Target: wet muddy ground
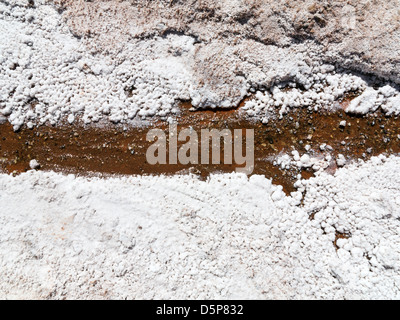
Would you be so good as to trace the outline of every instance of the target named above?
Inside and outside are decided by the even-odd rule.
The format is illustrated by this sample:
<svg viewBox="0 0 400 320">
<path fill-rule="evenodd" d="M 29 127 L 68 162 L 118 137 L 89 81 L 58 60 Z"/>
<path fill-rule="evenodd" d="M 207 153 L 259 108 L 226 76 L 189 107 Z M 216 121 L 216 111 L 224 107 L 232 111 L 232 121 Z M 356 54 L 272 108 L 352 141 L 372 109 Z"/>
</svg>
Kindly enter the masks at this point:
<svg viewBox="0 0 400 320">
<path fill-rule="evenodd" d="M 299 108 L 294 110 L 281 120 L 276 119 L 264 124 L 246 117 L 241 108 L 223 111 L 215 111 L 209 110 L 192 112 L 190 104 L 184 102 L 181 107 L 181 114 L 177 116 L 178 130 L 190 127 L 200 133 L 201 129 L 255 129 L 255 168 L 253 174 L 260 174 L 273 179 L 274 183 L 282 185 L 286 194 L 294 191 L 293 183 L 297 180 L 297 175 L 302 174 L 303 178 L 313 177 L 313 169 L 302 170 L 297 168 L 283 169 L 273 164 L 276 157 L 283 153 L 290 153 L 293 149 L 298 150 L 300 154 L 306 153 L 305 146 L 310 145 L 310 156 L 323 154 L 319 146 L 326 144 L 333 148 L 328 152 L 334 157 L 341 153 L 349 159 L 365 159 L 382 154 L 396 154 L 400 152 L 400 119 L 396 117 L 387 117 L 379 113 L 362 116 L 347 115 L 342 109 L 334 112 L 317 112 Z M 212 173 L 233 172 L 239 166 L 235 164 L 207 165 L 150 165 L 146 160 L 147 148 L 155 142 L 146 141 L 146 136 L 149 130 L 155 128 L 164 129 L 168 135 L 168 122 L 155 119 L 150 126 L 125 128 L 119 125 L 87 126 L 77 123 L 73 125 L 63 124 L 56 127 L 44 126 L 32 129 L 24 128 L 15 133 L 9 124 L 0 125 L 0 170 L 9 173 L 16 174 L 29 170 L 29 161 L 35 159 L 39 162 L 41 170 L 50 170 L 81 175 L 99 174 L 110 175 L 151 175 L 185 173 L 190 172 L 205 178 Z M 333 163 L 327 170 L 332 173 L 337 169 Z M 346 126 L 340 126 L 341 121 L 346 121 Z M 221 160 L 225 150 L 221 148 Z M 341 106 L 346 107 L 346 101 Z"/>
</svg>

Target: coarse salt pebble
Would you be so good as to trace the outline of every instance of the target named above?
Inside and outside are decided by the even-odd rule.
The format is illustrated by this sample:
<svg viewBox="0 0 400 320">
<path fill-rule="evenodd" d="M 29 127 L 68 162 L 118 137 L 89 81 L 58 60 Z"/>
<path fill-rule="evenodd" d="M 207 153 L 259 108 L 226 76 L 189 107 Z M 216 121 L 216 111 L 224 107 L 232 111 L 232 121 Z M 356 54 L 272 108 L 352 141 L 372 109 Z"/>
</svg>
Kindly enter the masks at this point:
<svg viewBox="0 0 400 320">
<path fill-rule="evenodd" d="M 75 116 L 72 114 L 71 113 L 68 117 L 67 121 L 71 124 L 75 121 Z"/>
<path fill-rule="evenodd" d="M 303 166 L 309 166 L 310 164 L 310 156 L 306 154 L 305 154 L 301 157 L 300 161 Z"/>
<path fill-rule="evenodd" d="M 32 170 L 36 170 L 40 168 L 40 165 L 38 161 L 34 159 L 30 161 L 29 165 Z"/>
<path fill-rule="evenodd" d="M 339 154 L 337 160 L 336 160 L 338 167 L 341 167 L 345 166 L 346 162 L 346 161 L 345 157 L 341 154 Z"/>
</svg>

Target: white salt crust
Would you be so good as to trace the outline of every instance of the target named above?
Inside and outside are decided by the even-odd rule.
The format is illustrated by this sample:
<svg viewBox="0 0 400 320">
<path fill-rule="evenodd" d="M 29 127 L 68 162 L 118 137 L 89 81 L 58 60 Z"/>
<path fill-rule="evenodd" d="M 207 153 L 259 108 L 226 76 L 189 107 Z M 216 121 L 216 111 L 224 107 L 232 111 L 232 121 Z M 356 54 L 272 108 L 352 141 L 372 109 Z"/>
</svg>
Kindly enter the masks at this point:
<svg viewBox="0 0 400 320">
<path fill-rule="evenodd" d="M 215 175 L 205 182 L 191 176 L 164 177 L 86 178 L 34 171 L 16 177 L 0 174 L 0 240 L 1 298 L 98 299 L 267 299 L 400 299 L 400 187 L 399 183 L 400 157 L 376 157 L 365 163 L 359 162 L 338 170 L 334 176 L 318 172 L 315 178 L 298 182 L 299 191 L 287 197 L 281 188 L 262 176 L 246 177 L 238 174 Z M 348 239 L 340 239 L 334 244 L 337 233 L 345 234 Z"/>
<path fill-rule="evenodd" d="M 258 92 L 253 100 L 247 102 L 245 108 L 248 114 L 267 122 L 271 108 L 279 107 L 282 116 L 295 107 L 306 106 L 313 108 L 338 108 L 337 100 L 349 93 L 358 92 L 363 94 L 353 102 L 347 111 L 355 113 L 365 113 L 381 108 L 388 114 L 398 114 L 400 109 L 400 95 L 396 88 L 389 85 L 378 90 L 368 87 L 364 80 L 355 75 L 336 73 L 334 66 L 320 63 L 318 50 L 309 42 L 284 48 L 260 44 L 248 39 L 229 46 L 215 39 L 206 44 L 197 45 L 194 37 L 174 34 L 163 37 L 156 36 L 145 39 L 133 38 L 119 44 L 116 52 L 108 54 L 92 46 L 88 47 L 86 43 L 72 34 L 62 14 L 46 1 L 37 0 L 34 7 L 28 6 L 28 0 L 12 0 L 0 3 L 0 123 L 6 117 L 16 131 L 25 124 L 30 128 L 47 122 L 53 124 L 65 120 L 72 124 L 79 115 L 86 124 L 106 119 L 116 123 L 129 122 L 136 117 L 145 118 L 157 115 L 165 118 L 178 112 L 177 105 L 180 100 L 191 100 L 194 107 L 230 107 L 238 105 L 243 98 L 260 87 L 266 88 L 263 92 Z M 238 67 L 243 76 L 234 75 Z"/>
</svg>

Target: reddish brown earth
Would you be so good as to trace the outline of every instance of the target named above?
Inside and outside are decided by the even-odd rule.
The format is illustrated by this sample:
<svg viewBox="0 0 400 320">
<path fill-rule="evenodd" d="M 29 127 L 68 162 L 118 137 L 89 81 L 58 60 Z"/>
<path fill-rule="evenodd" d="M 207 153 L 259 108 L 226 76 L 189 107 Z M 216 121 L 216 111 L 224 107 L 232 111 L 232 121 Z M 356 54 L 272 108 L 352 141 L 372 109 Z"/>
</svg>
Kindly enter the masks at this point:
<svg viewBox="0 0 400 320">
<path fill-rule="evenodd" d="M 282 185 L 287 193 L 294 191 L 293 183 L 300 172 L 305 179 L 313 176 L 312 170 L 295 171 L 298 169 L 282 170 L 273 164 L 273 159 L 282 152 L 290 152 L 293 148 L 304 154 L 307 143 L 315 150 L 319 150 L 320 145 L 326 143 L 333 148 L 332 155 L 342 154 L 352 159 L 366 159 L 379 154 L 395 154 L 400 152 L 400 142 L 398 138 L 400 125 L 400 119 L 379 114 L 363 116 L 350 116 L 342 110 L 334 112 L 311 112 L 306 109 L 296 109 L 282 120 L 271 121 L 268 125 L 246 118 L 240 108 L 224 111 L 214 111 L 210 110 L 191 112 L 189 103 L 183 103 L 181 107 L 182 113 L 178 116 L 179 130 L 190 126 L 199 133 L 201 129 L 255 129 L 255 167 L 254 174 L 260 174 L 273 179 L 274 183 Z M 18 132 L 14 132 L 9 124 L 0 125 L 0 170 L 10 173 L 16 174 L 29 170 L 29 161 L 35 159 L 40 163 L 41 169 L 83 175 L 99 174 L 108 175 L 148 175 L 171 174 L 192 172 L 205 178 L 211 173 L 235 171 L 236 165 L 150 165 L 146 160 L 146 150 L 153 142 L 146 141 L 147 132 L 154 127 L 168 131 L 168 125 L 165 121 L 156 120 L 148 127 L 131 127 L 125 130 L 122 126 L 109 125 L 97 126 L 86 126 L 82 124 L 63 124 L 56 127 L 45 125 L 31 130 L 24 128 Z M 341 129 L 339 123 L 345 119 L 349 125 Z M 331 167 L 329 172 L 334 172 L 337 168 Z"/>
</svg>

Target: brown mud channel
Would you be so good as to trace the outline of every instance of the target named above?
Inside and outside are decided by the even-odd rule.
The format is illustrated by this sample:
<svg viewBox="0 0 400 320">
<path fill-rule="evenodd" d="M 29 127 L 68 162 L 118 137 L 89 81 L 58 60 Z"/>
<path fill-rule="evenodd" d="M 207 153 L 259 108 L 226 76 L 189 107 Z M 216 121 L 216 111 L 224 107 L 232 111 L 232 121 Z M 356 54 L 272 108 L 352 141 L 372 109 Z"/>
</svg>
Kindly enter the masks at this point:
<svg viewBox="0 0 400 320">
<path fill-rule="evenodd" d="M 292 111 L 281 120 L 272 120 L 266 125 L 247 118 L 240 109 L 221 111 L 201 111 L 191 112 L 189 104 L 184 103 L 181 107 L 182 112 L 177 118 L 178 130 L 191 127 L 199 133 L 203 129 L 255 129 L 255 168 L 253 174 L 260 174 L 272 179 L 274 183 L 282 185 L 286 194 L 294 191 L 293 183 L 297 180 L 297 176 L 300 172 L 305 179 L 313 176 L 312 169 L 301 170 L 294 168 L 286 170 L 272 164 L 280 153 L 290 153 L 293 149 L 298 150 L 300 154 L 306 153 L 305 146 L 309 145 L 312 149 L 308 154 L 321 155 L 320 146 L 325 143 L 333 148 L 329 153 L 334 157 L 341 153 L 349 159 L 367 159 L 380 154 L 400 154 L 400 119 L 396 117 L 387 117 L 379 113 L 363 116 L 350 116 L 342 110 L 331 112 L 315 112 L 300 108 Z M 0 125 L 0 171 L 16 174 L 29 170 L 29 161 L 35 159 L 39 162 L 41 170 L 49 170 L 80 175 L 152 175 L 186 173 L 193 173 L 205 178 L 212 173 L 221 173 L 234 172 L 238 165 L 150 165 L 146 160 L 147 148 L 155 142 L 145 141 L 149 129 L 158 128 L 165 130 L 168 138 L 168 123 L 160 120 L 147 127 L 130 127 L 126 129 L 119 125 L 93 126 L 63 124 L 56 127 L 42 126 L 31 130 L 25 128 L 16 133 L 9 124 Z M 331 165 L 327 170 L 333 174 L 336 169 L 336 165 Z M 343 120 L 347 121 L 345 127 L 339 126 Z M 223 147 L 220 158 L 223 159 Z"/>
</svg>

